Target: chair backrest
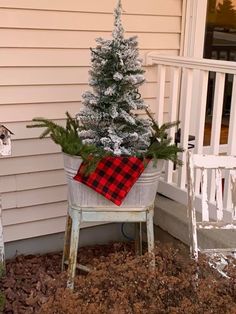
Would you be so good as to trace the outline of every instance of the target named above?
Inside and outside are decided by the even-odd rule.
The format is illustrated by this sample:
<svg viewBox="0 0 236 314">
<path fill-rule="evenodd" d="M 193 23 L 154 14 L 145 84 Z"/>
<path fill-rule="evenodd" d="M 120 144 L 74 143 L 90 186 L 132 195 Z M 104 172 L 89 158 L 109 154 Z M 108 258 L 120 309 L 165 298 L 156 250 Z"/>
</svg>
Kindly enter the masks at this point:
<svg viewBox="0 0 236 314">
<path fill-rule="evenodd" d="M 187 154 L 188 192 L 189 206 L 191 210 L 195 210 L 195 206 L 196 196 L 201 200 L 201 212 L 200 214 L 201 222 L 197 223 L 197 228 L 208 229 L 236 229 L 236 157 L 231 156 L 200 155 L 189 152 Z M 212 219 L 210 214 L 210 210 L 214 205 L 216 209 L 215 217 Z"/>
</svg>

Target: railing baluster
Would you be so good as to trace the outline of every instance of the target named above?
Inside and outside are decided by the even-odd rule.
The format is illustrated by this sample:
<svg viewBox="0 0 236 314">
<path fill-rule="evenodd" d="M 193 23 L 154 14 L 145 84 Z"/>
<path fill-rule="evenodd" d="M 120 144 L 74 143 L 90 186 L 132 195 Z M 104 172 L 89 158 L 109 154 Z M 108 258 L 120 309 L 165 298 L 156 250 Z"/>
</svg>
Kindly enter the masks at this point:
<svg viewBox="0 0 236 314">
<path fill-rule="evenodd" d="M 179 95 L 180 74 L 180 69 L 176 67 L 173 67 L 171 73 L 171 84 L 170 88 L 169 107 L 169 121 L 175 121 L 177 118 L 178 105 Z M 173 163 L 169 161 L 166 164 L 166 182 L 171 183 L 172 183 L 173 178 Z M 175 128 L 171 128 L 169 131 L 169 135 L 172 139 L 172 143 L 174 142 L 175 132 L 176 132 Z"/>
<path fill-rule="evenodd" d="M 214 94 L 213 115 L 212 125 L 211 140 L 211 144 L 210 142 L 211 148 L 211 153 L 214 154 L 218 154 L 219 152 L 220 139 L 221 127 L 222 114 L 223 104 L 224 91 L 225 79 L 225 74 L 223 73 L 216 73 L 215 89 Z"/>
<path fill-rule="evenodd" d="M 230 121 L 229 126 L 228 145 L 228 155 L 236 155 L 236 143 L 235 139 L 236 131 L 236 75 L 234 75 L 233 82 L 232 95 L 231 102 Z"/>
<path fill-rule="evenodd" d="M 213 111 L 212 128 L 210 146 L 210 153 L 216 155 L 220 154 L 219 153 L 220 142 L 221 126 L 222 117 L 223 103 L 224 92 L 225 80 L 225 74 L 223 73 L 216 73 L 215 87 L 214 96 Z M 215 199 L 215 178 L 214 176 L 210 176 L 209 180 L 209 201 L 214 203 Z"/>
<path fill-rule="evenodd" d="M 205 123 L 206 107 L 207 95 L 208 85 L 209 71 L 201 70 L 199 76 L 199 97 L 197 101 L 198 109 L 198 115 L 196 118 L 198 122 L 196 126 L 195 135 L 195 144 L 194 153 L 198 154 L 202 154 L 203 150 L 203 143 L 204 137 Z"/>
<path fill-rule="evenodd" d="M 229 123 L 228 144 L 227 154 L 230 155 L 236 156 L 236 142 L 235 138 L 236 132 L 236 75 L 234 75 L 233 82 L 232 94 L 231 103 L 230 119 Z M 227 176 L 225 177 L 224 192 L 224 208 L 230 208 L 232 204 L 231 185 L 229 174 L 227 172 Z"/>
<path fill-rule="evenodd" d="M 180 145 L 185 149 L 189 148 L 188 147 L 188 142 L 189 130 L 190 116 L 192 99 L 193 77 L 193 69 L 188 68 L 183 70 L 183 81 L 181 90 L 180 101 L 180 120 L 181 134 Z M 185 188 L 186 178 L 186 167 L 181 167 L 178 171 L 178 186 L 183 189 Z M 186 153 L 182 153 L 182 154 L 181 158 L 185 166 L 186 164 Z"/>
<path fill-rule="evenodd" d="M 195 142 L 194 153 L 198 154 L 202 154 L 203 150 L 204 133 L 205 129 L 205 121 L 206 109 L 207 95 L 208 85 L 209 71 L 201 70 L 200 69 L 199 78 L 199 89 L 200 93 L 199 98 L 197 101 L 196 105 L 198 105 L 198 110 L 196 118 L 197 121 L 195 133 Z M 195 183 L 195 190 L 199 195 L 200 191 L 200 184 L 201 174 L 199 170 L 196 170 Z"/>
<path fill-rule="evenodd" d="M 163 124 L 164 114 L 164 109 L 165 91 L 165 87 L 166 81 L 165 83 L 166 73 L 166 66 L 162 65 L 158 65 L 157 81 L 158 85 L 157 96 L 157 104 L 156 119 L 159 125 Z"/>
</svg>

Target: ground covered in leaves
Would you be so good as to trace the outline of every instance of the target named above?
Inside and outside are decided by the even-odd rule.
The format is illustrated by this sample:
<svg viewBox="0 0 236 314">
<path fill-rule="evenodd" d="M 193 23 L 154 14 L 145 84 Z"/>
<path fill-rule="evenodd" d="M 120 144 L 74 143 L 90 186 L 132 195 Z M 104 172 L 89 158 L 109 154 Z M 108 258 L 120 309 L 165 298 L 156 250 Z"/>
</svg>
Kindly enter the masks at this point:
<svg viewBox="0 0 236 314">
<path fill-rule="evenodd" d="M 105 313 L 119 314 L 132 313 L 189 313 L 212 313 L 217 314 L 236 313 L 236 276 L 235 267 L 228 268 L 229 279 L 222 278 L 209 267 L 207 261 L 202 258 L 198 265 L 179 252 L 179 249 L 174 248 L 169 245 L 157 243 L 156 250 L 156 268 L 154 272 L 149 272 L 148 261 L 148 256 L 134 257 L 133 244 L 116 243 L 111 245 L 82 248 L 79 251 L 79 262 L 93 268 L 92 272 L 88 274 L 79 272 L 76 277 L 74 294 L 65 288 L 66 274 L 61 272 L 61 254 L 48 254 L 40 256 L 20 256 L 7 262 L 7 276 L 1 280 L 1 287 L 0 304 L 5 302 L 3 313 L 32 313 L 51 314 L 55 313 L 76 314 L 84 313 L 88 314 Z M 196 279 L 196 272 L 198 268 L 198 279 Z"/>
</svg>

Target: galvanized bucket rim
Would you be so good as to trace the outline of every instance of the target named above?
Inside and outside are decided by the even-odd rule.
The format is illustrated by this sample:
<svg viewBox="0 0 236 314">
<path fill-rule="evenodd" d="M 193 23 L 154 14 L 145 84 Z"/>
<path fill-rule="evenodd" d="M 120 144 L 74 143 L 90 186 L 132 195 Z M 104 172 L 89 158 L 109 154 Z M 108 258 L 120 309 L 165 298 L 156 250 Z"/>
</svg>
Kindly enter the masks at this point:
<svg viewBox="0 0 236 314">
<path fill-rule="evenodd" d="M 81 156 L 79 155 L 73 155 L 66 153 L 63 152 L 63 154 L 69 157 L 78 159 L 82 160 Z M 143 159 L 143 161 L 148 160 L 150 160 L 149 164 L 152 164 L 155 169 L 156 167 L 154 165 L 154 160 L 150 158 L 147 158 Z M 112 158 L 123 157 L 128 157 L 126 158 L 133 157 L 137 157 L 135 156 L 108 156 Z M 163 159 L 158 159 L 157 162 L 159 161 L 163 161 Z"/>
</svg>

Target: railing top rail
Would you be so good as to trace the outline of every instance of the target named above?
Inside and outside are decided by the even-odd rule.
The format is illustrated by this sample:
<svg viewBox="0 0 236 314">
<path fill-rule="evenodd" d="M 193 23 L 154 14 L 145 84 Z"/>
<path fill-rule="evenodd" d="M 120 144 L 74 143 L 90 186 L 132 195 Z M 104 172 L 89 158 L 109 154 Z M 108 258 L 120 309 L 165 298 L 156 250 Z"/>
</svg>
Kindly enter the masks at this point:
<svg viewBox="0 0 236 314">
<path fill-rule="evenodd" d="M 228 73 L 232 74 L 236 74 L 236 62 L 230 61 L 217 60 L 209 59 L 199 59 L 187 57 L 173 56 L 162 55 L 155 53 L 151 52 L 146 55 L 146 65 L 152 65 L 159 64 L 163 65 L 183 68 L 203 70 L 215 72 Z"/>
</svg>

